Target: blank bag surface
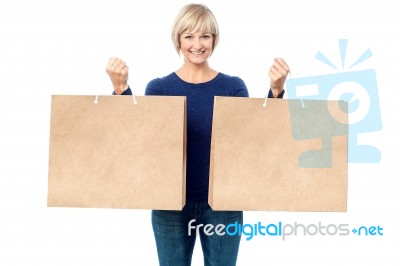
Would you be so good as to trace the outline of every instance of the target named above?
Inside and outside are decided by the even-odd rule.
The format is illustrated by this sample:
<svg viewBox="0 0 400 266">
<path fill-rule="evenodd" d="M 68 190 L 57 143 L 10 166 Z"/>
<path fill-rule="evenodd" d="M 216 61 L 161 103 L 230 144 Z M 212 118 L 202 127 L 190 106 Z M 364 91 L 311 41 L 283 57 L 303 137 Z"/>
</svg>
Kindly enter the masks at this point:
<svg viewBox="0 0 400 266">
<path fill-rule="evenodd" d="M 179 210 L 183 208 L 185 201 L 186 127 L 186 97 L 160 96 L 146 96 L 136 97 L 138 103 L 133 105 L 133 98 L 128 96 L 101 96 L 98 103 L 94 104 L 95 96 L 70 96 L 52 95 L 48 186 L 48 206 L 59 207 L 127 208 Z"/>
<path fill-rule="evenodd" d="M 343 116 L 338 109 L 329 107 L 337 105 L 338 101 L 306 101 L 304 109 L 298 100 L 268 99 L 267 106 L 263 107 L 264 99 L 227 97 L 215 97 L 214 106 L 211 152 L 209 203 L 214 210 L 238 210 L 311 211 L 347 211 L 347 123 L 341 124 L 332 119 L 327 119 L 328 110 L 338 113 L 333 115 Z M 304 163 L 320 163 L 331 163 L 330 167 L 302 167 L 299 162 L 300 157 Z M 323 146 L 327 153 L 312 157 L 308 155 L 317 155 Z M 309 133 L 308 129 L 314 130 Z M 346 120 L 347 116 L 341 120 Z"/>
</svg>

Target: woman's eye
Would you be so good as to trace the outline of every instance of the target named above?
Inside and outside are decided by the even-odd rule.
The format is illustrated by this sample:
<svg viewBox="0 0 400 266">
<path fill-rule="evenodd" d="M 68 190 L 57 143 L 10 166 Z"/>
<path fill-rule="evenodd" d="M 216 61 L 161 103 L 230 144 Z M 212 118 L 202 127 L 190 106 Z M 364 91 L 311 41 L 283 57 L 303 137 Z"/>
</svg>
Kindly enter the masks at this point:
<svg viewBox="0 0 400 266">
<path fill-rule="evenodd" d="M 191 36 L 186 36 L 183 38 L 187 39 L 191 39 L 193 37 Z"/>
<path fill-rule="evenodd" d="M 205 39 L 209 39 L 211 37 L 208 35 L 204 35 L 203 38 Z"/>
</svg>

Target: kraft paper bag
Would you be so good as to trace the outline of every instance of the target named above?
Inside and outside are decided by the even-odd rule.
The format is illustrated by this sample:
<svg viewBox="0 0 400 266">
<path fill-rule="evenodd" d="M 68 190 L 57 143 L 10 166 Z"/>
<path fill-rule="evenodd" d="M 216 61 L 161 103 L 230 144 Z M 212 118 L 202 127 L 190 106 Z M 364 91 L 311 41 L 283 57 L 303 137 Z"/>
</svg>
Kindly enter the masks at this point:
<svg viewBox="0 0 400 266">
<path fill-rule="evenodd" d="M 48 185 L 48 206 L 55 207 L 123 208 L 181 210 L 185 204 L 186 126 L 186 98 L 170 96 L 146 96 L 136 97 L 137 104 L 134 104 L 133 97 L 125 96 L 100 96 L 97 104 L 94 104 L 95 96 L 60 96 L 52 96 Z"/>
<path fill-rule="evenodd" d="M 266 107 L 262 106 L 265 99 L 228 97 L 215 97 L 213 119 L 211 153 L 209 203 L 214 210 L 234 210 L 257 211 L 261 210 L 282 211 L 332 211 L 343 212 L 347 210 L 347 179 L 348 175 L 347 152 L 347 134 L 348 130 L 346 109 L 347 103 L 339 101 L 294 100 L 268 99 Z"/>
</svg>

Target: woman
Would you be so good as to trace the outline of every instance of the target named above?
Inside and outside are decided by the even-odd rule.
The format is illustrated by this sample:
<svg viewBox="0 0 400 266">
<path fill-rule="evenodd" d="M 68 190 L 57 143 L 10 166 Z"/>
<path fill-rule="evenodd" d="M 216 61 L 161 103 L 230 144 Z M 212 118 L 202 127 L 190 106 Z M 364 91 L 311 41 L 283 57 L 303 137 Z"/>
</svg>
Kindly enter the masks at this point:
<svg viewBox="0 0 400 266">
<path fill-rule="evenodd" d="M 236 264 L 240 240 L 240 236 L 220 236 L 216 234 L 208 236 L 201 230 L 188 231 L 188 223 L 192 226 L 211 224 L 215 226 L 218 224 L 243 223 L 243 211 L 213 211 L 207 203 L 208 196 L 211 132 L 213 104 L 214 96 L 225 96 L 248 97 L 248 91 L 245 84 L 240 78 L 227 75 L 212 69 L 207 62 L 219 42 L 219 32 L 216 20 L 212 12 L 206 6 L 199 4 L 190 4 L 183 7 L 176 18 L 172 32 L 172 40 L 177 52 L 183 55 L 184 63 L 178 70 L 162 78 L 157 78 L 149 82 L 146 89 L 146 95 L 162 95 L 187 96 L 187 141 L 186 204 L 182 211 L 152 210 L 152 222 L 160 265 L 190 265 L 197 232 L 200 236 L 205 265 L 228 266 Z M 123 60 L 116 58 L 111 58 L 107 65 L 107 70 L 114 87 L 114 94 L 121 95 L 131 95 L 132 93 L 127 83 L 128 75 L 128 68 Z M 271 89 L 268 97 L 283 97 L 283 86 L 290 67 L 281 59 L 275 59 L 273 64 L 269 71 Z"/>
</svg>

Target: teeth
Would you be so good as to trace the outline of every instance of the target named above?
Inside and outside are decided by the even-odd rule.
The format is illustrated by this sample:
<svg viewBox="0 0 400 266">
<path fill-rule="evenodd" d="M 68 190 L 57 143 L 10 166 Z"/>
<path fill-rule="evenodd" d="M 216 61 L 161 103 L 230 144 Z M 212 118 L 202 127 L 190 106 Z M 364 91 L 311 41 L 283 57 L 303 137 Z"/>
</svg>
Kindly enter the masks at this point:
<svg viewBox="0 0 400 266">
<path fill-rule="evenodd" d="M 196 52 L 192 51 L 190 52 L 196 55 L 201 55 L 203 52 L 204 51 L 200 52 Z"/>
</svg>

